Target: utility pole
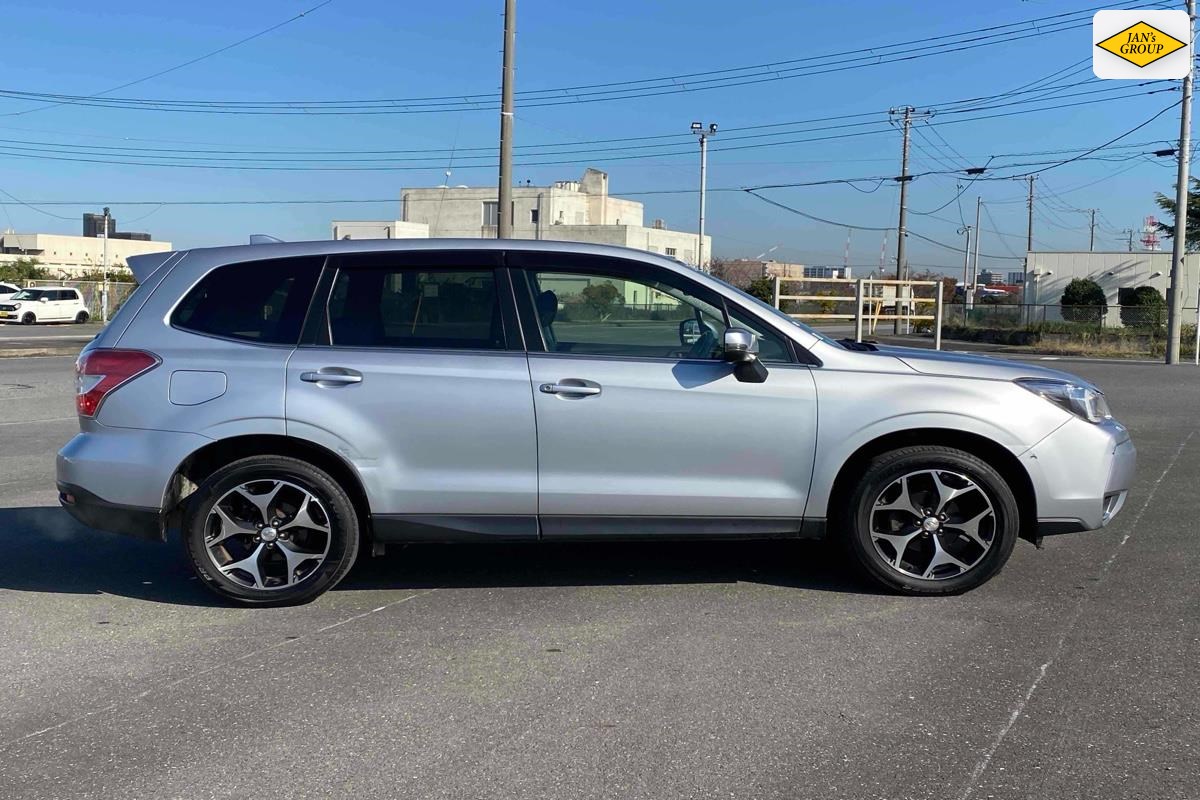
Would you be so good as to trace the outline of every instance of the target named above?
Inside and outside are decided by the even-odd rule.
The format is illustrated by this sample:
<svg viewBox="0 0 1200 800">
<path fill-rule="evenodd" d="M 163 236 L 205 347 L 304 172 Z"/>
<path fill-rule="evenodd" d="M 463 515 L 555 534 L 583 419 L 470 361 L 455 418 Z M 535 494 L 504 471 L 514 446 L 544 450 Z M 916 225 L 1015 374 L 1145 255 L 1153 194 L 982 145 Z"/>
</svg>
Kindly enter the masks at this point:
<svg viewBox="0 0 1200 800">
<path fill-rule="evenodd" d="M 1094 252 L 1095 234 L 1095 225 L 1096 209 L 1089 209 L 1090 215 L 1089 252 Z"/>
<path fill-rule="evenodd" d="M 900 185 L 898 230 L 896 264 L 896 275 L 898 280 L 902 279 L 902 273 L 906 265 L 906 252 L 907 185 L 912 179 L 908 172 L 911 125 L 915 114 L 918 119 L 930 116 L 929 112 L 919 112 L 911 105 L 889 110 L 890 117 L 902 114 L 902 152 L 901 175 L 896 179 Z M 903 287 L 897 285 L 896 300 L 896 317 L 894 321 L 894 333 L 900 334 L 901 291 Z"/>
<path fill-rule="evenodd" d="M 717 124 L 711 123 L 706 127 L 700 122 L 693 122 L 690 127 L 692 132 L 698 136 L 700 148 L 700 178 L 698 239 L 697 252 L 697 268 L 704 271 L 704 246 L 705 224 L 707 152 L 707 141 L 710 136 L 715 136 L 718 128 Z"/>
<path fill-rule="evenodd" d="M 967 235 L 964 250 L 963 296 L 963 324 L 967 325 L 967 317 L 966 294 L 968 284 L 970 260 L 970 252 L 973 226 L 963 226 L 958 229 L 958 233 Z"/>
<path fill-rule="evenodd" d="M 1126 234 L 1128 238 L 1127 239 L 1127 252 L 1133 252 L 1133 237 L 1134 231 L 1131 229 L 1125 229 L 1120 233 Z"/>
<path fill-rule="evenodd" d="M 516 0 L 505 0 L 502 87 L 502 98 L 500 118 L 500 148 L 497 233 L 498 238 L 511 238 L 513 222 L 512 193 L 512 150 L 515 72 L 514 67 Z"/>
<path fill-rule="evenodd" d="M 1029 277 L 1029 254 L 1032 250 L 1033 246 L 1034 193 L 1034 185 L 1035 175 L 1027 175 L 1028 183 L 1027 212 L 1027 234 L 1026 255 L 1023 261 L 1022 306 L 1028 313 L 1026 320 L 1031 320 L 1033 311 L 1027 308 L 1026 293 Z"/>
<path fill-rule="evenodd" d="M 980 222 L 982 201 L 980 196 L 977 196 L 977 205 L 975 225 L 975 238 L 972 274 L 966 289 L 965 302 L 968 309 L 973 309 L 975 287 L 978 282 L 979 268 L 979 255 L 981 236 Z"/>
<path fill-rule="evenodd" d="M 101 297 L 101 310 L 102 322 L 107 324 L 108 320 L 109 300 L 108 277 L 108 248 L 110 217 L 110 211 L 109 207 L 103 207 L 103 238 L 102 261 L 102 275 L 103 279 Z"/>
<path fill-rule="evenodd" d="M 1188 178 L 1190 170 L 1190 135 L 1194 61 L 1189 61 L 1190 67 L 1183 80 L 1180 123 L 1180 137 L 1178 153 L 1177 187 L 1170 281 L 1168 293 L 1168 332 L 1165 362 L 1170 365 L 1179 364 L 1183 298 L 1182 291 L 1185 269 L 1188 199 Z M 1195 0 L 1188 0 L 1189 30 L 1188 40 L 1190 44 L 1194 38 Z M 1194 53 L 1189 56 L 1194 59 Z"/>
</svg>

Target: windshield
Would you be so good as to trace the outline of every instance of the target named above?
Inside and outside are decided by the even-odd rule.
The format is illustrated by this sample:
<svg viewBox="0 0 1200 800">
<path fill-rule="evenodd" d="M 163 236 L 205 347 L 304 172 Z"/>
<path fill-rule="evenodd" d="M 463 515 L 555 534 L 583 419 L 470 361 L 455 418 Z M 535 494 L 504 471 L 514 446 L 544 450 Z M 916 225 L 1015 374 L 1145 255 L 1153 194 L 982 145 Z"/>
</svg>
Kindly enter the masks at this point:
<svg viewBox="0 0 1200 800">
<path fill-rule="evenodd" d="M 16 293 L 11 299 L 16 300 L 38 300 L 45 292 L 44 290 L 32 289 L 25 289 Z"/>
<path fill-rule="evenodd" d="M 834 340 L 825 334 L 810 327 L 776 308 L 772 305 L 738 287 L 731 284 L 715 276 L 709 276 L 719 281 L 756 307 L 772 316 L 773 318 L 787 322 L 824 341 L 836 344 Z"/>
</svg>

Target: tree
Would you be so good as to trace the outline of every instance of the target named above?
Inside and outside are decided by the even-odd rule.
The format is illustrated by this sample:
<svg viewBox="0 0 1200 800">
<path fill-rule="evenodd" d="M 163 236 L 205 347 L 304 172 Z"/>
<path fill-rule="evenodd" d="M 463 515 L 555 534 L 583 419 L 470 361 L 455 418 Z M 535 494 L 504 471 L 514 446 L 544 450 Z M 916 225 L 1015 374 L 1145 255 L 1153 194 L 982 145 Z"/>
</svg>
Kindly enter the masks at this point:
<svg viewBox="0 0 1200 800">
<path fill-rule="evenodd" d="M 763 262 L 757 260 L 741 259 L 725 259 L 715 258 L 710 261 L 709 268 L 710 274 L 734 286 L 744 289 L 754 281 L 763 277 Z"/>
<path fill-rule="evenodd" d="M 1187 208 L 1188 217 L 1185 244 L 1186 249 L 1190 251 L 1197 249 L 1200 244 L 1200 179 L 1192 178 L 1189 184 L 1191 188 L 1188 193 Z M 1172 223 L 1158 222 L 1158 229 L 1169 237 L 1173 238 L 1175 233 L 1175 226 L 1174 219 L 1176 212 L 1176 202 L 1174 197 L 1168 197 L 1160 193 L 1156 193 L 1156 204 L 1172 217 Z"/>
<path fill-rule="evenodd" d="M 1097 325 L 1101 324 L 1107 311 L 1107 299 L 1104 291 L 1098 283 L 1090 279 L 1076 278 L 1069 282 L 1064 291 L 1060 302 L 1064 319 L 1077 322 L 1084 322 Z"/>
<path fill-rule="evenodd" d="M 45 280 L 49 277 L 49 271 L 40 266 L 37 259 L 21 257 L 11 262 L 0 263 L 0 280 L 17 283 Z"/>
<path fill-rule="evenodd" d="M 602 283 L 588 285 L 580 292 L 581 302 L 595 312 L 601 319 L 605 319 L 612 311 L 615 306 L 623 304 L 623 298 L 618 290 L 611 282 L 606 281 Z"/>
<path fill-rule="evenodd" d="M 1159 329 L 1165 324 L 1166 314 L 1166 303 L 1164 297 L 1156 288 L 1148 286 L 1124 287 L 1118 290 L 1118 302 L 1120 306 L 1120 317 L 1123 325 L 1130 328 L 1142 328 Z"/>
<path fill-rule="evenodd" d="M 128 269 L 117 267 L 111 267 L 107 273 L 108 282 L 125 283 L 136 283 L 133 273 Z M 76 279 L 80 281 L 91 282 L 103 282 L 105 278 L 105 272 L 101 269 L 89 269 L 78 275 Z"/>
<path fill-rule="evenodd" d="M 752 280 L 745 288 L 745 291 L 755 297 L 769 304 L 774 303 L 774 280 L 770 277 L 763 277 Z"/>
</svg>

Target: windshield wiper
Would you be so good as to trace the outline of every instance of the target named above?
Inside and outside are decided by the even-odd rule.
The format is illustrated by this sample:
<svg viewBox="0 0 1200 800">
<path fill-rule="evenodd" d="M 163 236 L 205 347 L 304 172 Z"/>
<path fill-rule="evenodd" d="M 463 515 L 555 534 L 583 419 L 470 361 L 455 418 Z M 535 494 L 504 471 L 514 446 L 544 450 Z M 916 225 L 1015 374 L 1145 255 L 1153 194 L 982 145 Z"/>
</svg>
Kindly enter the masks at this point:
<svg viewBox="0 0 1200 800">
<path fill-rule="evenodd" d="M 878 351 L 878 346 L 874 343 L 865 341 L 859 342 L 850 338 L 843 338 L 836 341 L 848 350 L 857 351 Z"/>
</svg>

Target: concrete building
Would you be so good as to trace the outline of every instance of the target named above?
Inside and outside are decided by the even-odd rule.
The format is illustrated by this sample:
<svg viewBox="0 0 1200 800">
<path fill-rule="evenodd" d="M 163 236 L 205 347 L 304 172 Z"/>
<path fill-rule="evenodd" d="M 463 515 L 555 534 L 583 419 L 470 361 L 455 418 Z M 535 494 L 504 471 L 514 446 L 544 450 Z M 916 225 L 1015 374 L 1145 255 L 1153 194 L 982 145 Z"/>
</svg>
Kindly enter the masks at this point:
<svg viewBox="0 0 1200 800">
<path fill-rule="evenodd" d="M 513 238 L 565 241 L 618 245 L 663 254 L 696 267 L 698 235 L 667 229 L 662 219 L 645 226 L 643 203 L 609 195 L 607 174 L 589 167 L 579 181 L 559 181 L 549 186 L 518 185 L 513 187 Z M 493 238 L 497 235 L 498 207 L 496 187 L 438 187 L 401 189 L 401 220 L 393 222 L 334 221 L 334 238 L 403 238 L 407 237 L 452 238 Z M 706 263 L 711 255 L 711 237 L 705 237 Z"/>
<path fill-rule="evenodd" d="M 1067 284 L 1075 278 L 1087 278 L 1095 281 L 1104 289 L 1109 307 L 1109 317 L 1105 324 L 1120 325 L 1117 301 L 1118 289 L 1127 287 L 1152 286 L 1166 297 L 1169 280 L 1171 260 L 1171 252 L 1050 252 L 1030 251 L 1028 255 L 1029 281 L 1024 294 L 1024 302 L 1042 305 L 1058 305 Z M 1192 317 L 1197 304 L 1197 289 L 1200 284 L 1200 254 L 1190 254 L 1185 257 L 1182 285 L 1183 306 L 1191 310 Z M 1060 319 L 1052 312 L 1046 319 Z"/>
<path fill-rule="evenodd" d="M 20 258 L 34 258 L 56 278 L 72 278 L 84 272 L 101 268 L 103 263 L 104 239 L 87 236 L 39 233 L 17 233 L 9 231 L 0 234 L 0 263 L 12 262 Z M 171 242 L 118 239 L 108 239 L 108 265 L 113 268 L 125 268 L 128 256 L 173 250 Z"/>
<path fill-rule="evenodd" d="M 409 238 L 429 238 L 429 226 L 422 223 L 415 223 L 400 221 L 333 221 L 332 226 L 333 239 L 337 240 L 352 239 L 386 239 Z"/>
</svg>

